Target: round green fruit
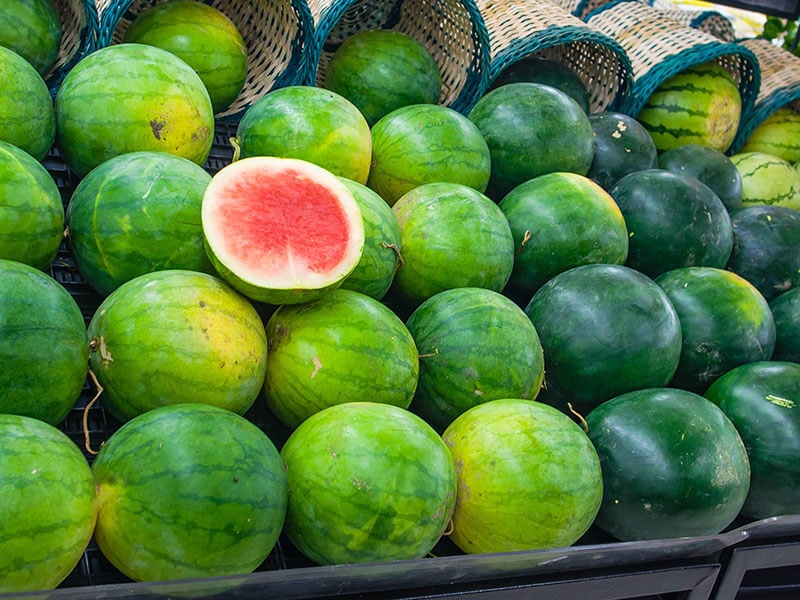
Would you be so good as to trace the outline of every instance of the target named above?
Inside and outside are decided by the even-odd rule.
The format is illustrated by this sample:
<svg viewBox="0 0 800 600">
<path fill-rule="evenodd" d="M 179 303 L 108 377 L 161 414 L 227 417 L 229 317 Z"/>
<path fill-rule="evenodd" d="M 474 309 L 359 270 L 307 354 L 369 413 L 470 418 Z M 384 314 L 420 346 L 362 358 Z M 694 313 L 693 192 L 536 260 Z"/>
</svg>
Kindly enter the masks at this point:
<svg viewBox="0 0 800 600">
<path fill-rule="evenodd" d="M 102 301 L 89 322 L 90 367 L 103 389 L 101 399 L 104 407 L 121 422 L 163 405 L 183 403 L 201 403 L 220 407 L 242 414 L 254 403 L 263 383 L 266 369 L 267 343 L 262 321 L 252 304 L 219 279 L 211 275 L 184 270 L 163 270 L 141 275 L 124 283 Z"/>
<path fill-rule="evenodd" d="M 373 125 L 371 132 L 373 143 L 372 165 L 367 185 L 378 193 L 391 206 L 402 196 L 414 188 L 427 183 L 449 182 L 462 184 L 481 192 L 485 191 L 490 176 L 491 160 L 489 149 L 483 136 L 476 126 L 462 114 L 449 107 L 432 104 L 421 104 L 402 107 L 386 115 Z"/>
<path fill-rule="evenodd" d="M 120 154 L 140 150 L 161 151 L 173 154 L 203 165 L 211 150 L 214 132 L 214 115 L 210 99 L 204 84 L 195 71 L 181 59 L 166 50 L 143 44 L 121 43 L 104 47 L 84 57 L 69 71 L 59 87 L 55 101 L 57 144 L 67 165 L 81 177 L 102 162 Z"/>
<path fill-rule="evenodd" d="M 534 55 L 528 55 L 504 68 L 493 81 L 489 90 L 511 83 L 522 82 L 530 82 L 544 84 L 558 89 L 572 97 L 586 113 L 590 114 L 590 96 L 585 84 L 571 68 L 562 62 Z"/>
<path fill-rule="evenodd" d="M 589 118 L 594 134 L 594 156 L 587 176 L 608 191 L 622 177 L 631 173 L 656 167 L 658 160 L 658 154 L 651 135 L 646 128 L 632 117 L 618 112 L 605 111 L 590 114 Z"/>
<path fill-rule="evenodd" d="M 0 140 L 18 147 L 25 151 L 38 160 L 43 160 L 51 149 L 56 136 L 56 116 L 51 94 L 43 78 L 27 60 L 12 50 L 0 44 Z"/>
<path fill-rule="evenodd" d="M 535 291 L 557 274 L 577 266 L 596 263 L 623 264 L 627 258 L 629 241 L 624 218 L 613 198 L 598 184 L 584 176 L 573 173 L 559 172 L 538 176 L 514 188 L 498 204 L 510 225 L 515 245 L 514 265 L 508 284 L 507 292 L 527 302 Z"/>
<path fill-rule="evenodd" d="M 296 85 L 282 88 L 271 91 L 252 104 L 244 113 L 237 127 L 236 140 L 241 158 L 257 156 L 271 156 L 306 160 L 328 170 L 335 175 L 365 184 L 370 170 L 373 144 L 369 126 L 364 117 L 350 101 L 335 92 L 312 86 L 302 86 Z"/>
<path fill-rule="evenodd" d="M 43 270 L 48 268 L 56 257 L 64 234 L 65 213 L 60 191 L 52 176 L 41 163 L 19 147 L 0 141 L 0 258 L 24 263 Z"/>
<path fill-rule="evenodd" d="M 776 156 L 790 163 L 800 162 L 800 114 L 788 105 L 777 109 L 765 118 L 759 125 L 755 127 L 739 150 L 740 153 L 751 152 L 759 152 Z"/>
<path fill-rule="evenodd" d="M 45 76 L 57 60 L 62 36 L 62 23 L 56 3 L 52 0 L 25 0 L 27 1 L 5 2 L 0 9 L 0 46 L 11 49 L 29 62 L 41 76 Z"/>
<path fill-rule="evenodd" d="M 287 426 L 294 428 L 313 414 L 332 405 L 354 401 L 366 401 L 389 404 L 407 408 L 412 400 L 419 376 L 419 361 L 414 340 L 402 320 L 378 300 L 352 290 L 338 289 L 313 302 L 280 306 L 267 321 L 266 329 L 269 350 L 263 391 L 268 407 Z"/>
<path fill-rule="evenodd" d="M 772 360 L 800 363 L 800 287 L 794 287 L 775 297 L 769 302 L 776 326 L 776 342 Z"/>
<path fill-rule="evenodd" d="M 629 238 L 629 250 L 626 264 L 650 277 L 656 277 L 662 273 L 679 267 L 694 266 L 725 267 L 731 254 L 733 245 L 733 229 L 727 208 L 710 188 L 696 179 L 663 169 L 647 169 L 629 174 L 618 181 L 609 191 L 624 216 Z"/>
<path fill-rule="evenodd" d="M 392 208 L 400 226 L 403 263 L 396 275 L 394 283 L 400 294 L 412 302 L 420 303 L 438 292 L 457 287 L 479 287 L 501 292 L 506 285 L 513 269 L 514 255 L 514 241 L 508 222 L 499 207 L 482 193 L 466 185 L 442 182 L 421 185 L 402 196 Z"/>
<path fill-rule="evenodd" d="M 4 283 L 0 289 L 0 362 L 3 366 L 0 376 L 0 413 L 23 415 L 36 418 L 53 425 L 61 423 L 77 401 L 86 380 L 89 350 L 87 341 L 85 320 L 75 299 L 56 280 L 39 270 L 19 262 L 0 259 L 0 279 Z"/>
<path fill-rule="evenodd" d="M 721 151 L 698 144 L 685 144 L 660 153 L 657 167 L 688 176 L 693 177 L 706 185 L 714 191 L 729 211 L 741 207 L 743 199 L 742 178 L 737 168 L 730 158 Z"/>
<path fill-rule="evenodd" d="M 77 565 L 89 543 L 95 527 L 96 511 L 95 481 L 87 460 L 76 445 L 61 431 L 39 419 L 11 414 L 0 414 L 0 499 L 5 513 L 1 527 L 3 551 L 0 555 L 0 593 L 26 592 L 55 589 Z"/>
<path fill-rule="evenodd" d="M 597 454 L 588 437 L 573 420 L 553 407 L 538 402 L 520 399 L 497 399 L 473 407 L 456 418 L 442 435 L 456 465 L 458 492 L 450 539 L 465 553 L 494 553 L 571 546 L 589 529 L 599 509 L 603 492 L 600 465 Z"/>
<path fill-rule="evenodd" d="M 456 477 L 455 466 L 441 437 L 424 421 L 409 411 L 392 405 L 367 402 L 348 402 L 327 408 L 308 418 L 289 437 L 280 452 L 285 465 L 289 496 L 285 532 L 288 539 L 305 555 L 318 564 L 381 562 L 422 558 L 429 553 L 448 527 L 456 501 Z"/>
<path fill-rule="evenodd" d="M 603 475 L 603 500 L 595 522 L 598 527 L 622 541 L 713 535 L 719 533 L 733 521 L 744 504 L 750 481 L 750 467 L 745 447 L 735 427 L 720 408 L 705 398 L 689 391 L 671 388 L 650 388 L 623 394 L 600 405 L 586 416 L 588 434 L 598 453 Z"/>
<path fill-rule="evenodd" d="M 800 210 L 800 171 L 796 170 L 792 164 L 780 157 L 762 152 L 740 152 L 730 157 L 742 180 L 742 206 L 764 205 L 783 206 L 796 210 Z"/>
<path fill-rule="evenodd" d="M 374 125 L 380 118 L 398 108 L 415 104 L 438 104 L 442 91 L 442 82 L 438 65 L 429 50 L 414 37 L 396 30 L 383 29 L 361 30 L 349 37 L 337 48 L 326 68 L 322 86 L 347 98 L 363 113 L 370 126 Z"/>
<path fill-rule="evenodd" d="M 706 391 L 705 396 L 721 408 L 737 429 L 747 450 L 751 471 L 750 489 L 741 513 L 753 519 L 761 519 L 800 512 L 800 492 L 796 483 L 800 474 L 800 467 L 795 459 L 800 448 L 800 363 L 773 360 L 750 363 L 734 368 L 717 379 Z"/>
<path fill-rule="evenodd" d="M 205 190 L 212 176 L 200 166 L 186 159 L 163 152 L 139 151 L 116 156 L 97 166 L 79 182 L 72 194 L 67 209 L 68 242 L 77 267 L 85 280 L 101 295 L 106 295 L 136 276 L 159 270 L 184 269 L 211 273 L 213 269 L 205 252 L 201 218 L 201 206 Z"/>
<path fill-rule="evenodd" d="M 765 299 L 752 284 L 731 271 L 709 267 L 684 267 L 665 272 L 655 280 L 669 298 L 679 317 L 682 336 L 681 357 L 671 386 L 701 393 L 722 374 L 739 365 L 769 359 L 774 350 L 776 334 L 774 319 Z"/>
<path fill-rule="evenodd" d="M 97 485 L 98 511 L 95 539 L 104 556 L 122 573 L 133 580 L 148 581 L 221 576 L 251 572 L 264 561 L 275 545 L 285 520 L 287 503 L 286 477 L 278 451 L 266 434 L 245 418 L 226 410 L 207 405 L 183 404 L 161 407 L 133 419 L 114 432 L 101 448 L 91 465 Z"/>
<path fill-rule="evenodd" d="M 525 310 L 539 334 L 545 357 L 545 391 L 554 391 L 584 412 L 617 395 L 642 388 L 664 386 L 671 380 L 679 361 L 681 348 L 681 330 L 678 315 L 664 292 L 651 279 L 629 267 L 619 265 L 589 264 L 569 269 L 552 278 L 533 295 Z M 548 395 L 539 395 L 544 402 Z"/>
<path fill-rule="evenodd" d="M 519 82 L 502 86 L 486 93 L 475 104 L 467 115 L 484 137 L 489 148 L 491 161 L 491 174 L 486 193 L 497 202 L 516 186 L 539 175 L 562 171 L 586 175 L 591 167 L 594 153 L 594 135 L 588 116 L 570 96 L 553 87 L 537 83 Z"/>
<path fill-rule="evenodd" d="M 461 414 L 477 404 L 500 398 L 534 399 L 538 394 L 544 378 L 544 361 L 542 348 L 534 326 L 519 306 L 499 293 L 481 288 L 456 288 L 435 294 L 413 311 L 406 323 L 419 351 L 420 363 L 419 383 L 410 408 L 438 430 L 442 430 Z"/>
<path fill-rule="evenodd" d="M 171 0 L 154 4 L 139 13 L 122 36 L 122 42 L 147 44 L 169 51 L 180 58 L 196 71 L 206 87 L 215 113 L 223 112 L 238 96 L 243 89 L 247 74 L 247 48 L 244 40 L 235 25 L 220 9 L 196 0 Z"/>
</svg>

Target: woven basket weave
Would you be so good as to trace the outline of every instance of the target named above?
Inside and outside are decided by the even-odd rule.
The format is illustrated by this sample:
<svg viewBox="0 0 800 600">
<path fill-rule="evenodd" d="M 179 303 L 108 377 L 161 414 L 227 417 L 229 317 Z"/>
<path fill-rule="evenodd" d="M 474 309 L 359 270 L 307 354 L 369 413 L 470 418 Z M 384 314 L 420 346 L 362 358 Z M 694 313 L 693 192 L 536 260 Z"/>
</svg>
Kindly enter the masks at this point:
<svg viewBox="0 0 800 600">
<path fill-rule="evenodd" d="M 234 120 L 240 118 L 247 108 L 272 89 L 302 83 L 306 74 L 306 53 L 313 35 L 313 24 L 306 0 L 202 0 L 224 13 L 235 24 L 244 39 L 248 51 L 247 77 L 242 91 L 228 108 L 216 115 L 219 120 Z M 164 0 L 97 0 L 99 20 L 98 48 L 120 42 L 135 17 L 145 9 Z"/>
<path fill-rule="evenodd" d="M 656 89 L 667 79 L 690 67 L 712 61 L 716 61 L 729 72 L 738 85 L 742 102 L 742 120 L 746 120 L 752 110 L 760 85 L 760 73 L 758 61 L 754 53 L 743 45 L 724 41 L 708 33 L 681 23 L 667 16 L 659 9 L 635 0 L 623 0 L 608 4 L 587 16 L 587 23 L 594 28 L 611 36 L 624 48 L 631 61 L 634 78 L 631 93 L 627 94 L 620 111 L 636 117 Z"/>
<path fill-rule="evenodd" d="M 96 38 L 99 25 L 97 12 L 93 0 L 55 0 L 54 4 L 58 12 L 62 25 L 62 35 L 58 54 L 55 62 L 44 76 L 45 81 L 50 89 L 51 95 L 55 95 L 60 84 L 67 73 L 77 62 L 87 54 L 95 49 Z"/>
<path fill-rule="evenodd" d="M 313 46 L 309 53 L 308 85 L 321 85 L 332 56 L 343 41 L 354 34 L 364 30 L 391 29 L 410 35 L 427 48 L 439 66 L 442 83 L 442 92 L 439 103 L 464 113 L 470 109 L 485 86 L 488 73 L 489 39 L 485 24 L 474 0 L 308 0 L 314 23 L 315 36 Z"/>
<path fill-rule="evenodd" d="M 800 111 L 800 56 L 797 56 L 765 39 L 752 38 L 740 41 L 741 45 L 753 51 L 759 61 L 761 76 L 761 85 L 753 109 L 746 120 L 742 122 L 731 147 L 732 152 L 738 151 L 757 127 L 778 108 L 787 107 Z"/>
<path fill-rule="evenodd" d="M 546 1 L 524 0 L 513 1 L 497 0 L 480 0 L 478 4 L 489 32 L 491 53 L 487 86 L 491 84 L 505 68 L 526 57 L 537 56 L 560 62 L 576 73 L 589 92 L 590 112 L 616 109 L 630 86 L 632 79 L 631 63 L 622 47 L 610 37 L 593 29 L 563 8 Z"/>
</svg>

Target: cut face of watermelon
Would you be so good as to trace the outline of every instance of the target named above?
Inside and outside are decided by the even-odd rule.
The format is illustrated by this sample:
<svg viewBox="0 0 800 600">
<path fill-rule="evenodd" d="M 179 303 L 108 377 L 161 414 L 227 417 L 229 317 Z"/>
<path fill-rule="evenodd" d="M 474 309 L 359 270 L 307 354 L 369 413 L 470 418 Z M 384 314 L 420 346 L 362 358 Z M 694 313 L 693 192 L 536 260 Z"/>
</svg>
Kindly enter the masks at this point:
<svg viewBox="0 0 800 600">
<path fill-rule="evenodd" d="M 202 208 L 202 221 L 207 250 L 212 263 L 226 281 L 251 299 L 272 304 L 294 304 L 314 300 L 327 290 L 338 287 L 359 262 L 364 244 L 364 229 L 360 210 L 351 192 L 337 177 L 325 169 L 309 162 L 297 159 L 272 157 L 250 157 L 235 162 L 216 172 L 205 192 Z"/>
</svg>

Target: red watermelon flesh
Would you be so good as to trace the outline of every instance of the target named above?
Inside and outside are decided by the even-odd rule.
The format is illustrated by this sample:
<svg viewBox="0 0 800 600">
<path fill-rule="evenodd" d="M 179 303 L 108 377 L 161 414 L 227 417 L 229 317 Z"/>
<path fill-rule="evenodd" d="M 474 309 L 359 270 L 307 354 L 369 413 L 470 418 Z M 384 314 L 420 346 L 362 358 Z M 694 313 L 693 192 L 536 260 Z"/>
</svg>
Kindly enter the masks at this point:
<svg viewBox="0 0 800 600">
<path fill-rule="evenodd" d="M 351 192 L 337 177 L 322 167 L 299 159 L 271 157 L 251 157 L 234 162 L 220 170 L 212 179 L 204 195 L 202 210 L 203 230 L 210 259 L 225 280 L 250 299 L 273 304 L 292 304 L 314 300 L 327 290 L 337 287 L 356 266 L 363 250 L 364 232 L 360 210 Z"/>
</svg>

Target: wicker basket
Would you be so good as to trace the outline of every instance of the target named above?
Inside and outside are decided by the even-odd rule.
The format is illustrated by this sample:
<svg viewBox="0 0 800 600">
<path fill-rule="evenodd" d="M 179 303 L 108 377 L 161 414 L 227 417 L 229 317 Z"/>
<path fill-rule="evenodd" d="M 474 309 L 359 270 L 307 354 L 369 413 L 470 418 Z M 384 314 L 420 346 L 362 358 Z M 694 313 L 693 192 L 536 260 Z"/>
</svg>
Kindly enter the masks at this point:
<svg viewBox="0 0 800 600">
<path fill-rule="evenodd" d="M 654 91 L 666 80 L 687 68 L 715 60 L 730 73 L 739 86 L 742 103 L 742 121 L 746 120 L 752 110 L 760 85 L 760 72 L 757 58 L 751 50 L 740 44 L 724 41 L 708 33 L 681 23 L 667 16 L 659 9 L 635 0 L 623 0 L 608 4 L 587 16 L 587 23 L 594 28 L 611 36 L 624 48 L 631 61 L 633 69 L 633 84 L 622 105 L 621 111 L 636 117 Z"/>
<path fill-rule="evenodd" d="M 248 54 L 247 77 L 242 91 L 228 108 L 216 115 L 216 119 L 233 120 L 239 119 L 246 109 L 270 90 L 304 82 L 307 68 L 306 53 L 313 36 L 313 25 L 310 12 L 305 0 L 203 0 L 229 17 L 239 30 L 246 44 Z M 97 0 L 99 21 L 98 48 L 119 42 L 135 17 L 145 9 L 164 0 Z"/>
<path fill-rule="evenodd" d="M 99 25 L 97 12 L 93 0 L 54 0 L 62 25 L 62 35 L 58 54 L 54 63 L 44 76 L 45 81 L 50 89 L 51 95 L 55 96 L 59 86 L 69 70 L 84 56 L 95 49 L 97 33 Z"/>
<path fill-rule="evenodd" d="M 359 31 L 381 29 L 397 30 L 413 37 L 428 49 L 438 64 L 442 80 L 442 94 L 438 103 L 466 113 L 472 106 L 483 89 L 488 75 L 489 39 L 485 24 L 474 0 L 307 0 L 316 26 L 313 48 L 309 53 L 309 85 L 322 85 L 327 66 L 339 45 L 346 39 Z"/>
<path fill-rule="evenodd" d="M 761 85 L 754 106 L 747 119 L 741 123 L 731 148 L 732 153 L 739 150 L 758 126 L 777 109 L 784 107 L 792 108 L 800 112 L 800 56 L 797 56 L 765 39 L 753 38 L 740 41 L 740 44 L 754 52 L 759 62 L 761 75 Z"/>
<path fill-rule="evenodd" d="M 610 37 L 593 29 L 565 9 L 547 1 L 523 0 L 514 1 L 496 0 L 479 0 L 479 8 L 489 31 L 491 52 L 487 85 L 491 84 L 505 68 L 526 57 L 537 56 L 560 62 L 576 73 L 589 92 L 590 113 L 616 109 L 626 93 L 632 81 L 631 63 L 622 47 Z"/>
</svg>

